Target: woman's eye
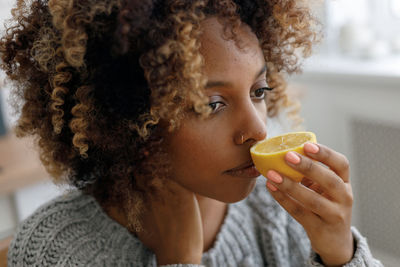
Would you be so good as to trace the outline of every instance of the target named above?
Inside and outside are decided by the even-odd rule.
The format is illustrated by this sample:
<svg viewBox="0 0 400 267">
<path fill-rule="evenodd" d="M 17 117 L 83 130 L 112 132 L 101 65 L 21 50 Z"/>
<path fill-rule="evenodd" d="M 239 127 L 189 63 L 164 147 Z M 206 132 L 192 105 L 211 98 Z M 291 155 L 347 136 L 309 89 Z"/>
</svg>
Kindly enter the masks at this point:
<svg viewBox="0 0 400 267">
<path fill-rule="evenodd" d="M 222 104 L 223 106 L 223 102 L 217 101 L 219 102 L 215 102 L 209 103 L 209 105 L 211 108 L 213 113 L 218 110 L 218 106 L 219 108 Z"/>
<path fill-rule="evenodd" d="M 266 95 L 265 91 L 269 91 L 273 89 L 268 87 L 264 87 L 262 88 L 256 89 L 254 92 L 254 97 L 258 99 L 264 99 Z"/>
</svg>

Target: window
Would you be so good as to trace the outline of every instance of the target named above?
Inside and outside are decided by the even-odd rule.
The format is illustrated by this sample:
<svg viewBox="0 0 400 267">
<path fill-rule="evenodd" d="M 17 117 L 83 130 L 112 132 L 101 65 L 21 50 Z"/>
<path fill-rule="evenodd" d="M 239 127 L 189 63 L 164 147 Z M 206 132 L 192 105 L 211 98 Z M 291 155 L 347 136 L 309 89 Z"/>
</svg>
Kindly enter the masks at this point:
<svg viewBox="0 0 400 267">
<path fill-rule="evenodd" d="M 396 18 L 400 19 L 400 1 L 398 0 L 391 0 L 391 9 L 392 13 Z"/>
<path fill-rule="evenodd" d="M 334 50 L 339 52 L 344 50 L 351 51 L 356 51 L 359 57 L 372 58 L 376 59 L 394 55 L 400 57 L 400 0 L 325 0 L 326 13 L 325 23 L 326 27 L 327 46 L 330 51 Z M 353 48 L 351 44 L 356 44 Z"/>
</svg>

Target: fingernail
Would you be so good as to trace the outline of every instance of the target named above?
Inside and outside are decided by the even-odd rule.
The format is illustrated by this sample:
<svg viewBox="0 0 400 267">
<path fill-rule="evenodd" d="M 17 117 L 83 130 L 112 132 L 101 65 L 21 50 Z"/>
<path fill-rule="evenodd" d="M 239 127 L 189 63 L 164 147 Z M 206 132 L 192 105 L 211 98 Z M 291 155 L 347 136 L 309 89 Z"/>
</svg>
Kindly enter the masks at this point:
<svg viewBox="0 0 400 267">
<path fill-rule="evenodd" d="M 283 179 L 280 174 L 275 171 L 271 170 L 267 172 L 267 178 L 278 184 L 282 183 L 283 181 Z"/>
<path fill-rule="evenodd" d="M 311 143 L 307 143 L 305 144 L 307 152 L 314 153 L 314 154 L 319 152 L 319 146 L 315 145 L 317 144 Z"/>
<path fill-rule="evenodd" d="M 292 152 L 288 152 L 286 155 L 286 160 L 291 163 L 293 164 L 297 164 L 300 163 L 300 157 L 293 152 L 291 151 Z"/>
<path fill-rule="evenodd" d="M 266 183 L 268 184 L 266 184 L 269 189 L 274 192 L 278 190 L 275 186 L 268 182 Z"/>
</svg>

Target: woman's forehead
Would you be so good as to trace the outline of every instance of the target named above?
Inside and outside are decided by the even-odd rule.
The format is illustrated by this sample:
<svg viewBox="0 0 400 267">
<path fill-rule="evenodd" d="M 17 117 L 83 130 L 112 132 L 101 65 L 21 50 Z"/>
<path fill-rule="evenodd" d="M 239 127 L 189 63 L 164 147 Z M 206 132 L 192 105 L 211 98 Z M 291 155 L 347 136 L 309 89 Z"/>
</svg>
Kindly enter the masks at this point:
<svg viewBox="0 0 400 267">
<path fill-rule="evenodd" d="M 237 49 L 240 43 L 240 47 L 244 52 L 249 49 L 254 50 L 254 48 L 259 48 L 259 42 L 257 37 L 252 31 L 250 27 L 246 24 L 242 22 L 241 26 L 235 29 L 235 41 L 231 38 L 227 39 L 225 36 L 225 25 L 221 24 L 217 17 L 209 17 L 201 23 L 202 30 L 203 32 L 200 39 L 201 41 L 201 49 L 205 50 L 219 46 L 225 47 L 225 49 Z"/>
<path fill-rule="evenodd" d="M 244 24 L 236 30 L 236 40 L 224 38 L 224 27 L 215 16 L 207 19 L 202 23 L 203 33 L 200 39 L 201 44 L 200 51 L 205 61 L 205 69 L 206 73 L 224 72 L 238 65 L 254 65 L 261 66 L 265 65 L 264 58 L 261 48 L 260 48 L 258 39 L 248 26 Z"/>
</svg>

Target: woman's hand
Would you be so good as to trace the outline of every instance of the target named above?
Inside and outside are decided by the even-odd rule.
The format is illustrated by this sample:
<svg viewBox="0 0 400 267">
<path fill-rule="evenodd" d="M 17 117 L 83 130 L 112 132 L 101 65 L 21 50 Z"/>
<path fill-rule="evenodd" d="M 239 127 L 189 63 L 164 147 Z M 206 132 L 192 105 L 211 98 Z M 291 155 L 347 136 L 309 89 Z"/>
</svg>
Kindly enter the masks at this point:
<svg viewBox="0 0 400 267">
<path fill-rule="evenodd" d="M 149 203 L 145 203 L 148 208 L 144 213 L 142 222 L 144 230 L 138 233 L 140 240 L 155 253 L 158 265 L 175 264 L 179 263 L 186 264 L 200 264 L 203 251 L 203 232 L 201 216 L 197 199 L 194 194 L 181 186 L 172 180 L 166 180 L 161 192 L 157 196 L 149 197 Z"/>
<path fill-rule="evenodd" d="M 286 177 L 283 177 L 274 171 L 269 171 L 267 175 L 267 186 L 272 195 L 280 204 L 284 208 L 303 226 L 311 242 L 311 245 L 314 251 L 319 254 L 324 264 L 328 266 L 339 266 L 348 262 L 352 259 L 354 252 L 354 245 L 351 230 L 351 218 L 353 198 L 352 189 L 349 180 L 349 163 L 346 157 L 339 153 L 325 146 L 321 145 L 307 143 L 304 147 L 304 151 L 308 157 L 306 157 L 294 152 L 288 152 L 284 158 L 290 166 L 302 173 L 307 177 L 303 179 L 302 183 L 296 183 Z"/>
</svg>

